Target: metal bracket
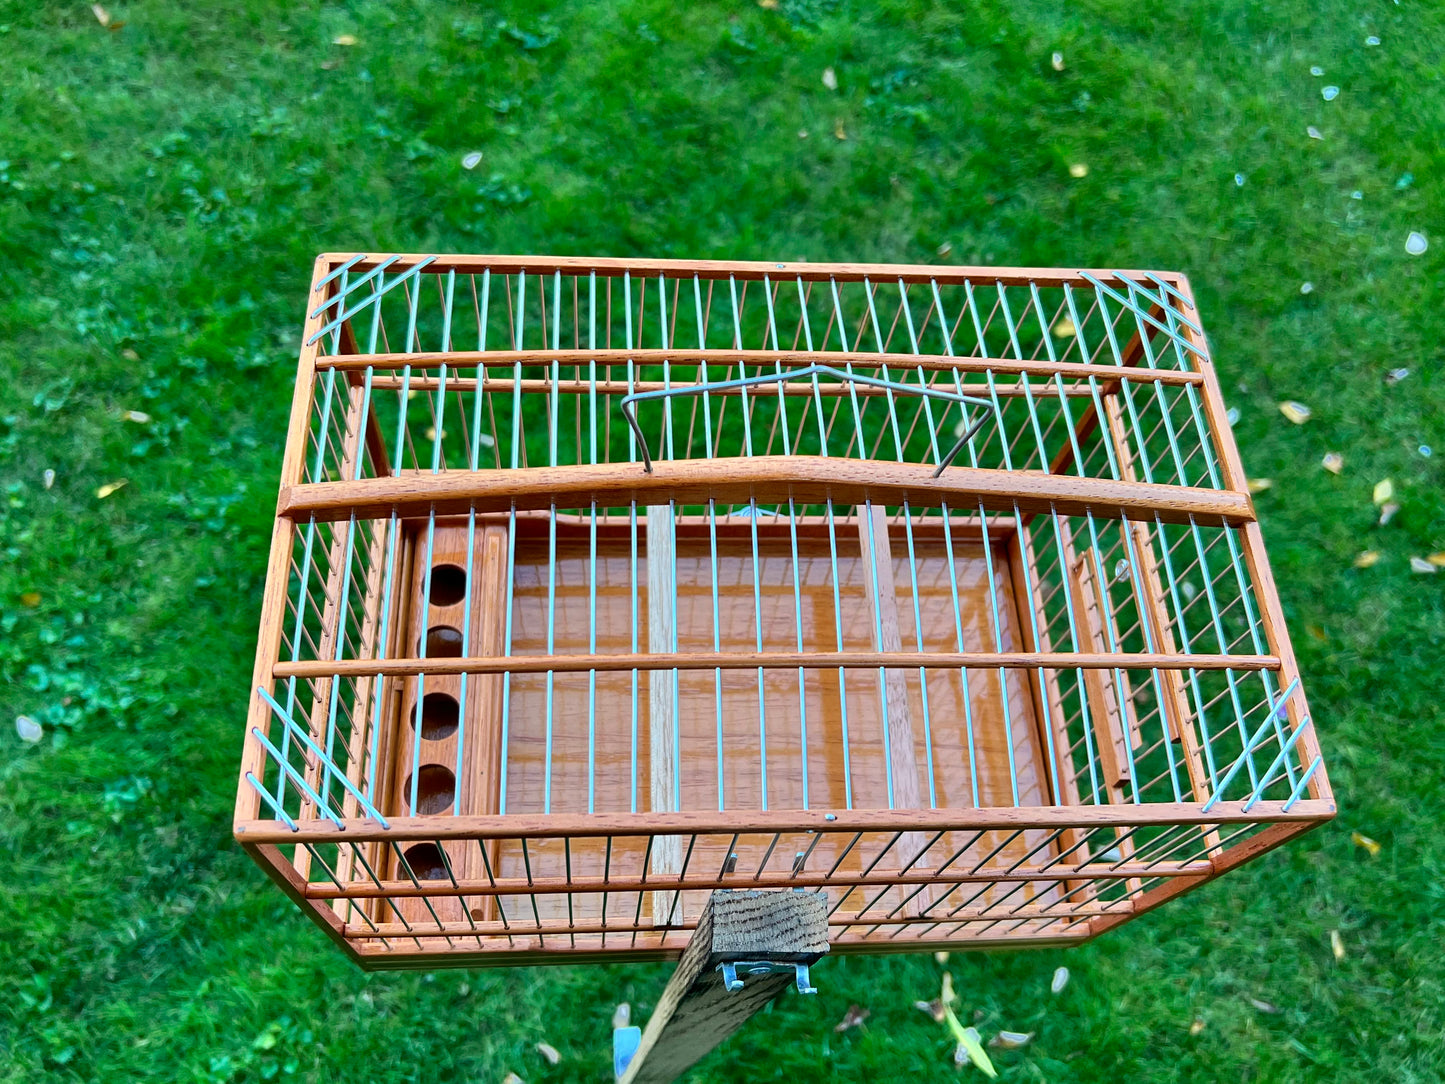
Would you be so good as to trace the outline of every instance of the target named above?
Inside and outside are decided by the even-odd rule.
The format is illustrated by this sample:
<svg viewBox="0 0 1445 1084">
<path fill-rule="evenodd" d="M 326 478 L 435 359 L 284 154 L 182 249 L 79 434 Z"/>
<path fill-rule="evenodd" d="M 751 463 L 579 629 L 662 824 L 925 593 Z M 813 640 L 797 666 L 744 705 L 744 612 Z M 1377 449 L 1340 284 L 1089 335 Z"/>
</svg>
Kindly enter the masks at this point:
<svg viewBox="0 0 1445 1084">
<path fill-rule="evenodd" d="M 797 990 L 801 994 L 814 994 L 818 991 L 811 983 L 808 963 L 787 963 L 768 961 L 749 961 L 740 960 L 721 962 L 716 969 L 722 972 L 725 990 L 735 992 L 744 988 L 745 980 L 738 975 L 739 969 L 750 976 L 756 976 L 793 971 Z"/>
</svg>

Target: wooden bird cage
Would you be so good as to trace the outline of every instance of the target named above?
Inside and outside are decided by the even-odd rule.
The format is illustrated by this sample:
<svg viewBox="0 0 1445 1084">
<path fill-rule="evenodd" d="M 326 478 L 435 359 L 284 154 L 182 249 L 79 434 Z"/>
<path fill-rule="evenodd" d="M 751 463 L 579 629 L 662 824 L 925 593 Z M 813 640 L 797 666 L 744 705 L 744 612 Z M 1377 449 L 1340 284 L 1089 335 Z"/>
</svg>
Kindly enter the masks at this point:
<svg viewBox="0 0 1445 1084">
<path fill-rule="evenodd" d="M 514 257 L 329 254 L 315 264 L 280 486 L 235 818 L 235 837 L 320 927 L 366 968 L 677 956 L 712 889 L 805 887 L 827 893 L 833 951 L 895 951 L 1083 942 L 1332 817 L 1335 809 L 1250 497 L 1188 281 L 1178 273 Z"/>
</svg>

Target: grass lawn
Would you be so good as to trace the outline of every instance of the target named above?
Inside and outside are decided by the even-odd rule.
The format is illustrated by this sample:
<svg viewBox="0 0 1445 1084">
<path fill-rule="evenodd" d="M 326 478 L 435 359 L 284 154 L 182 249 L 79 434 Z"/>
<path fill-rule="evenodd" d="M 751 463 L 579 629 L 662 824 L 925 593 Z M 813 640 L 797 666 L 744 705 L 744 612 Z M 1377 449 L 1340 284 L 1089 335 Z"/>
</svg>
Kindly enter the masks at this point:
<svg viewBox="0 0 1445 1084">
<path fill-rule="evenodd" d="M 1274 481 L 1256 500 L 1342 812 L 1334 824 L 1080 950 L 956 956 L 947 965 L 978 1028 L 1037 1032 L 1027 1049 L 995 1055 L 1002 1079 L 1025 1081 L 1430 1081 L 1445 1078 L 1445 718 L 1441 705 L 1445 576 L 1412 572 L 1409 557 L 1445 550 L 1445 9 L 1419 0 L 1193 0 L 1158 6 L 1115 0 L 994 5 L 817 0 L 512 4 L 115 0 L 107 30 L 84 2 L 0 0 L 0 1051 L 0 1080 L 351 1081 L 597 1081 L 610 1072 L 610 1016 L 621 999 L 645 1018 L 669 973 L 663 965 L 365 975 L 346 962 L 230 841 L 231 808 L 274 493 L 308 277 L 318 250 L 505 252 L 1173 268 L 1192 276 L 1250 475 Z M 835 959 L 816 968 L 817 997 L 788 997 L 695 1070 L 696 1080 L 981 1079 L 952 1065 L 948 1034 L 912 1006 L 937 994 L 940 966 L 919 956 Z M 1387 477 L 1401 508 L 1384 527 L 1370 495 Z M 22 743 L 10 721 L 23 712 L 46 728 L 39 744 Z M 851 1002 L 871 1010 L 864 1028 L 833 1032 Z M 1276 409 L 1287 398 L 1313 408 L 1298 427 Z M 1058 997 L 1048 983 L 1060 963 L 1074 976 Z M 553 1068 L 534 1051 L 542 1039 L 563 1053 Z M 1431 240 L 1423 256 L 1405 252 L 1413 230 Z M 1345 457 L 1338 477 L 1319 465 L 1329 450 Z"/>
</svg>

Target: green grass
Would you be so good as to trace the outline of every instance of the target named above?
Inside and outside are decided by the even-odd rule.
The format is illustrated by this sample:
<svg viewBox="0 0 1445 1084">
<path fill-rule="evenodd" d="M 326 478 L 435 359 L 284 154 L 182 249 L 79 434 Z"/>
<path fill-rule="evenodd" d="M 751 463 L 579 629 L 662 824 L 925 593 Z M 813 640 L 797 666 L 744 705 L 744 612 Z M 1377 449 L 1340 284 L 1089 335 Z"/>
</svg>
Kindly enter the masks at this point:
<svg viewBox="0 0 1445 1084">
<path fill-rule="evenodd" d="M 231 804 L 272 504 L 307 279 L 314 252 L 341 249 L 930 261 L 946 241 L 952 262 L 1180 268 L 1195 282 L 1250 475 L 1276 482 L 1257 502 L 1342 812 L 1336 823 L 1079 951 L 955 956 L 949 968 L 978 1027 L 1038 1032 L 1030 1048 L 996 1056 L 1003 1079 L 1063 1081 L 1438 1081 L 1445 1063 L 1445 751 L 1439 693 L 1445 578 L 1411 573 L 1408 556 L 1445 549 L 1445 379 L 1440 374 L 1445 326 L 1445 14 L 1420 0 L 1012 3 L 993 13 L 919 2 L 555 3 L 538 7 L 368 0 L 319 4 L 114 2 L 119 31 L 103 30 L 84 3 L 0 0 L 0 868 L 0 1080 L 400 1081 L 601 1080 L 609 1070 L 609 1016 L 623 998 L 644 1016 L 666 980 L 662 965 L 363 975 L 346 962 L 230 842 Z M 816 968 L 817 998 L 787 998 L 692 1074 L 698 1080 L 935 1079 L 954 1075 L 946 1033 L 912 1006 L 936 994 L 940 968 L 928 957 L 834 959 Z M 1369 493 L 1391 476 L 1402 509 L 1381 529 Z M 22 745 L 9 724 L 22 711 L 45 723 L 43 743 Z M 853 1001 L 872 1010 L 865 1028 L 837 1036 L 831 1028 Z M 1315 416 L 1297 428 L 1276 412 L 1281 398 L 1307 401 Z M 1403 241 L 1416 228 L 1433 240 L 1427 255 L 1407 257 Z M 1064 962 L 1074 981 L 1051 998 L 1048 976 Z M 552 1069 L 532 1049 L 543 1038 L 564 1052 Z M 1354 829 L 1384 844 L 1377 858 L 1350 843 Z M 1328 449 L 1345 454 L 1339 478 L 1318 467 Z M 1350 560 L 1369 547 L 1384 559 L 1362 572 Z M 123 477 L 129 485 L 100 501 L 96 487 Z"/>
</svg>

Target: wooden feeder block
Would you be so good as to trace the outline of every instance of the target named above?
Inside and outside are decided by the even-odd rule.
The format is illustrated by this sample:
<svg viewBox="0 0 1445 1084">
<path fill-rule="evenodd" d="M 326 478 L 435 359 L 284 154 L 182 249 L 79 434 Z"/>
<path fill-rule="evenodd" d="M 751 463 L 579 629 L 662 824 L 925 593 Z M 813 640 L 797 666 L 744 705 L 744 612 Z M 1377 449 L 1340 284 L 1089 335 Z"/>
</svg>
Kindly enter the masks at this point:
<svg viewBox="0 0 1445 1084">
<path fill-rule="evenodd" d="M 1335 809 L 1245 481 L 1188 283 L 1178 273 L 329 253 L 316 261 L 283 469 L 237 802 L 235 838 L 339 945 L 366 968 L 677 957 L 714 889 L 806 888 L 826 894 L 832 951 L 909 951 L 1085 941 L 1332 817 Z"/>
</svg>

